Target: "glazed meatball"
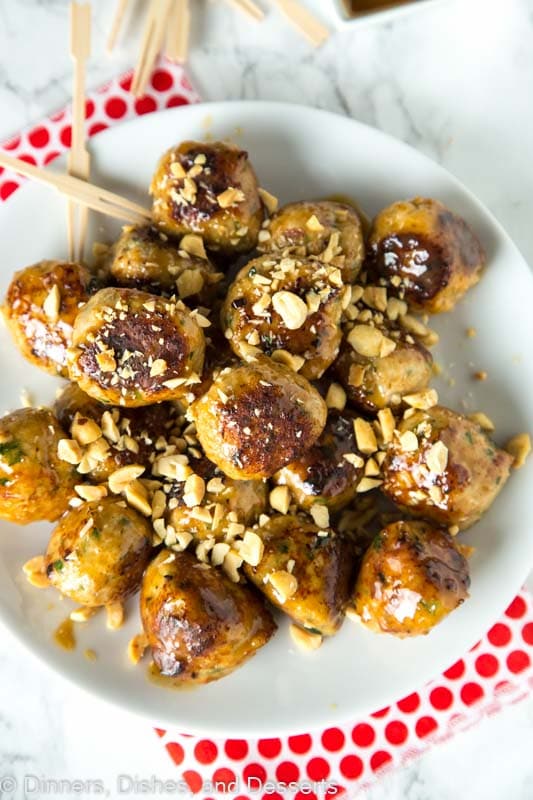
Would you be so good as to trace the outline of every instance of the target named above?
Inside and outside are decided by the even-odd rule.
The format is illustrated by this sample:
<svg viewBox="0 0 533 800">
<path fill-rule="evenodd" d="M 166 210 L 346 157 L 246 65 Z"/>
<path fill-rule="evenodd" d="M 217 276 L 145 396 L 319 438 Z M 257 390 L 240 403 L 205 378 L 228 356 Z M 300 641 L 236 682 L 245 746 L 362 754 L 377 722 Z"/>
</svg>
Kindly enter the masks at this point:
<svg viewBox="0 0 533 800">
<path fill-rule="evenodd" d="M 281 251 L 289 250 L 305 256 L 320 256 L 324 254 L 330 259 L 329 263 L 341 269 L 343 280 L 347 283 L 353 283 L 360 271 L 364 256 L 364 237 L 360 218 L 354 208 L 348 205 L 330 201 L 302 202 L 288 203 L 271 217 L 260 237 L 261 242 L 259 248 L 262 252 Z"/>
<path fill-rule="evenodd" d="M 64 595 L 85 606 L 102 606 L 122 601 L 138 590 L 144 570 L 148 563 L 152 548 L 151 526 L 142 516 L 123 501 L 109 496 L 100 500 L 87 503 L 69 511 L 61 520 L 53 532 L 46 551 L 45 560 L 46 572 L 52 585 Z"/>
<path fill-rule="evenodd" d="M 355 439 L 353 423 L 355 416 L 349 412 L 330 411 L 325 428 L 318 440 L 296 461 L 289 464 L 276 473 L 274 479 L 277 484 L 288 486 L 294 499 L 301 508 L 307 509 L 317 503 L 326 506 L 333 511 L 340 510 L 351 502 L 357 495 L 357 486 L 363 474 L 364 460 L 358 450 Z"/>
<path fill-rule="evenodd" d="M 120 286 L 140 289 L 155 294 L 175 294 L 181 299 L 190 304 L 209 306 L 216 292 L 216 287 L 222 276 L 208 259 L 189 252 L 183 248 L 195 249 L 188 240 L 192 240 L 201 253 L 203 248 L 200 238 L 188 236 L 181 241 L 173 240 L 153 226 L 126 226 L 114 247 L 114 253 L 110 271 L 116 283 Z"/>
<path fill-rule="evenodd" d="M 259 194 L 256 176 L 246 152 L 233 145 L 220 142 L 205 143 L 192 141 L 187 141 L 170 149 L 162 156 L 152 180 L 150 191 L 153 196 L 153 220 L 164 232 L 172 236 L 181 236 L 188 233 L 199 233 L 209 249 L 228 255 L 247 252 L 255 246 L 263 217 L 263 209 Z"/>
<path fill-rule="evenodd" d="M 333 635 L 341 626 L 351 587 L 350 583 L 353 569 L 353 561 L 348 543 L 330 528 L 323 530 L 308 520 L 295 516 L 279 515 L 271 517 L 270 521 L 258 530 L 264 545 L 264 554 L 258 566 L 244 565 L 245 574 L 266 596 L 273 604 L 281 609 L 299 625 L 312 631 L 326 636 Z"/>
<path fill-rule="evenodd" d="M 66 358 L 67 349 L 71 342 L 74 322 L 81 306 L 86 303 L 91 293 L 96 290 L 96 282 L 86 268 L 76 263 L 56 261 L 43 261 L 17 272 L 10 283 L 2 310 L 9 329 L 17 345 L 26 359 L 50 373 L 67 377 Z"/>
<path fill-rule="evenodd" d="M 448 614 L 456 608 L 467 598 L 470 581 L 468 563 L 448 533 L 423 521 L 399 521 L 386 526 L 375 538 L 364 556 L 355 589 L 354 604 L 363 625 L 377 632 L 391 633 L 402 637 L 426 634 Z"/>
<path fill-rule="evenodd" d="M 253 591 L 244 585 L 232 582 L 221 571 L 200 563 L 189 552 L 176 553 L 163 549 L 149 565 L 144 576 L 141 594 L 141 619 L 157 666 L 163 675 L 179 677 L 185 683 L 204 683 L 224 677 L 250 657 L 271 638 L 276 629 L 272 616 L 260 599 Z"/>
<path fill-rule="evenodd" d="M 403 509 L 444 525 L 465 529 L 475 523 L 490 506 L 508 478 L 513 458 L 495 445 L 476 423 L 445 407 L 436 406 L 428 411 L 418 411 L 400 423 L 397 435 L 391 444 L 382 467 L 383 481 L 382 489 L 386 495 Z"/>
<path fill-rule="evenodd" d="M 248 263 L 239 273 L 229 289 L 222 311 L 222 324 L 233 351 L 243 359 L 252 346 L 269 356 L 280 350 L 297 357 L 300 374 L 309 379 L 319 378 L 337 355 L 342 335 L 340 325 L 342 313 L 343 291 L 342 278 L 339 269 L 295 257 L 278 257 L 264 256 Z"/>
<path fill-rule="evenodd" d="M 404 298 L 412 309 L 429 313 L 437 313 L 450 311 L 467 290 L 478 282 L 485 263 L 485 254 L 477 238 L 464 220 L 438 201 L 424 198 L 416 198 L 410 201 L 399 201 L 382 210 L 373 221 L 369 238 L 366 266 L 371 279 L 382 281 L 392 293 Z"/>
<path fill-rule="evenodd" d="M 69 377 L 80 385 L 81 389 L 100 402 L 129 407 L 144 406 L 179 397 L 185 393 L 190 385 L 199 382 L 204 360 L 205 339 L 201 328 L 183 304 L 131 289 L 106 288 L 94 295 L 79 314 L 74 325 L 72 345 L 68 352 Z"/>
<path fill-rule="evenodd" d="M 7 415 L 0 420 L 0 518 L 20 524 L 43 520 L 55 521 L 68 507 L 69 501 L 74 495 L 74 486 L 77 482 L 76 472 L 72 466 L 60 460 L 58 456 L 58 443 L 65 435 L 56 418 L 50 411 L 42 409 L 24 408 Z"/>
<path fill-rule="evenodd" d="M 207 393 L 193 405 L 191 411 L 196 423 L 198 437 L 208 458 L 212 461 L 229 477 L 239 479 L 258 479 L 272 476 L 277 470 L 298 458 L 315 442 L 325 426 L 327 411 L 325 402 L 307 380 L 263 355 L 248 364 L 222 370 Z"/>
</svg>

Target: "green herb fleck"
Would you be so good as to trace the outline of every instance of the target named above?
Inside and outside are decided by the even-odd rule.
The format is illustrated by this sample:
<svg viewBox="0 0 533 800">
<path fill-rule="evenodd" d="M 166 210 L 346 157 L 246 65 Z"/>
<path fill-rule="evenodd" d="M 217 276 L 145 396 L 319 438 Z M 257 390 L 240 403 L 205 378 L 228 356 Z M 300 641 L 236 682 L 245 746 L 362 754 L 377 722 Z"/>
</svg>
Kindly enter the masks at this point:
<svg viewBox="0 0 533 800">
<path fill-rule="evenodd" d="M 491 458 L 494 456 L 495 452 L 493 449 L 489 448 L 486 450 L 486 454 Z"/>
<path fill-rule="evenodd" d="M 465 434 L 465 436 L 469 443 L 473 446 L 474 442 L 472 434 L 469 430 Z"/>
<path fill-rule="evenodd" d="M 91 531 L 91 536 L 97 539 L 99 539 L 101 534 L 100 533 L 99 529 L 93 527 L 93 528 Z"/>
<path fill-rule="evenodd" d="M 53 564 L 53 568 L 57 571 L 59 572 L 63 570 L 64 564 L 62 560 L 56 560 Z"/>
<path fill-rule="evenodd" d="M 0 457 L 4 459 L 7 464 L 11 466 L 20 462 L 24 458 L 24 453 L 20 442 L 14 440 L 0 444 Z"/>
<path fill-rule="evenodd" d="M 423 607 L 426 611 L 431 614 L 435 614 L 438 608 L 439 604 L 437 601 L 433 601 L 429 603 L 422 599 L 419 601 L 419 605 Z"/>
<path fill-rule="evenodd" d="M 9 479 L 7 478 L 0 478 L 0 486 L 5 486 L 9 483 Z"/>
<path fill-rule="evenodd" d="M 305 626 L 305 630 L 310 633 L 317 635 L 322 635 L 322 633 L 319 629 L 312 627 Z"/>
<path fill-rule="evenodd" d="M 496 485 L 499 485 L 501 482 L 501 476 L 498 476 L 496 479 Z"/>
<path fill-rule="evenodd" d="M 378 572 L 378 577 L 379 581 L 383 584 L 386 584 L 386 578 L 383 572 L 379 571 L 381 572 Z"/>
<path fill-rule="evenodd" d="M 383 537 L 381 533 L 378 533 L 374 538 L 372 542 L 372 546 L 375 550 L 379 550 L 382 548 L 383 542 Z"/>
<path fill-rule="evenodd" d="M 278 546 L 278 552 L 285 554 L 289 553 L 289 547 L 287 543 L 283 542 L 281 542 Z"/>
</svg>

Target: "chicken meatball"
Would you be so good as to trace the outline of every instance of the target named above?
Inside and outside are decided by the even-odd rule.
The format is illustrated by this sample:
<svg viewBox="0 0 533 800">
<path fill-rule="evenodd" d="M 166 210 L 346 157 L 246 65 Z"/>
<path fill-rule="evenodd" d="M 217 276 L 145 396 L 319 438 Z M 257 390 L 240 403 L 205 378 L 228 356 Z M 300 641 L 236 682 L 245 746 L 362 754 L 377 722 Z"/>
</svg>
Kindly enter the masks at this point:
<svg viewBox="0 0 533 800">
<path fill-rule="evenodd" d="M 361 222 L 356 210 L 352 206 L 330 201 L 303 202 L 288 203 L 272 216 L 265 227 L 266 233 L 261 233 L 259 249 L 264 252 L 289 250 L 305 256 L 323 256 L 325 252 L 329 263 L 341 269 L 343 280 L 347 283 L 353 283 L 360 271 L 364 256 L 364 240 Z"/>
<path fill-rule="evenodd" d="M 246 153 L 234 145 L 221 142 L 204 143 L 190 140 L 170 149 L 162 156 L 152 180 L 150 191 L 153 196 L 153 220 L 164 232 L 172 236 L 181 236 L 188 233 L 201 234 L 208 249 L 230 255 L 249 251 L 255 246 L 263 218 L 263 209 L 258 190 L 256 175 Z"/>
<path fill-rule="evenodd" d="M 231 581 L 219 570 L 200 563 L 188 552 L 176 553 L 163 549 L 149 565 L 144 576 L 141 594 L 141 619 L 157 666 L 163 675 L 177 677 L 185 683 L 206 683 L 223 677 L 239 666 L 270 640 L 276 629 L 272 616 L 258 596 L 248 587 Z"/>
<path fill-rule="evenodd" d="M 351 502 L 357 495 L 357 486 L 364 471 L 364 460 L 358 450 L 355 439 L 353 423 L 355 416 L 348 411 L 330 411 L 325 428 L 318 440 L 297 460 L 284 467 L 274 475 L 276 484 L 288 486 L 294 499 L 301 508 L 307 509 L 316 504 L 324 505 L 333 511 L 340 510 Z"/>
<path fill-rule="evenodd" d="M 410 201 L 395 202 L 380 212 L 373 221 L 369 238 L 366 266 L 370 277 L 385 284 L 390 292 L 404 298 L 412 309 L 429 313 L 437 313 L 450 311 L 467 290 L 479 281 L 485 262 L 485 253 L 477 238 L 464 220 L 438 201 L 424 198 L 416 198 Z"/>
<path fill-rule="evenodd" d="M 54 415 L 50 411 L 42 409 L 24 408 L 7 415 L 0 420 L 0 518 L 19 524 L 24 524 L 44 520 L 55 521 L 68 507 L 69 501 L 74 495 L 74 486 L 78 480 L 73 466 L 60 460 L 58 456 L 58 444 L 66 436 Z"/>
<path fill-rule="evenodd" d="M 248 364 L 223 370 L 213 383 L 208 392 L 193 405 L 191 411 L 196 423 L 198 437 L 208 458 L 212 461 L 229 477 L 239 479 L 256 479 L 270 477 L 280 468 L 300 457 L 317 439 L 325 426 L 327 411 L 325 402 L 307 380 L 263 355 Z"/>
<path fill-rule="evenodd" d="M 337 355 L 342 335 L 340 325 L 342 313 L 343 283 L 339 269 L 295 257 L 263 256 L 247 264 L 239 273 L 229 289 L 222 311 L 222 324 L 233 351 L 244 359 L 252 346 L 269 356 L 280 350 L 295 356 L 300 373 L 309 380 L 320 377 Z"/>
<path fill-rule="evenodd" d="M 15 342 L 26 359 L 45 370 L 55 375 L 67 376 L 66 357 L 67 349 L 71 342 L 74 322 L 81 306 L 86 303 L 91 293 L 96 290 L 96 282 L 87 269 L 78 263 L 55 261 L 43 261 L 15 273 L 8 289 L 2 311 Z"/>
<path fill-rule="evenodd" d="M 187 235 L 180 241 L 170 239 L 165 233 L 150 225 L 144 226 L 126 226 L 114 247 L 114 254 L 110 269 L 111 274 L 119 286 L 140 289 L 155 294 L 175 294 L 181 299 L 193 304 L 209 306 L 216 292 L 216 287 L 222 276 L 207 258 L 200 237 Z"/>
<path fill-rule="evenodd" d="M 130 407 L 144 406 L 179 397 L 186 392 L 189 386 L 199 382 L 204 360 L 205 341 L 202 329 L 180 301 L 176 302 L 133 289 L 106 288 L 95 294 L 78 315 L 74 326 L 72 345 L 68 352 L 69 377 L 80 385 L 81 389 L 100 402 Z"/>
<path fill-rule="evenodd" d="M 448 533 L 423 521 L 400 521 L 387 525 L 375 538 L 364 556 L 355 589 L 354 604 L 363 625 L 375 631 L 393 634 L 402 637 L 426 634 L 467 598 L 470 581 L 468 564 L 460 549 Z"/>
<path fill-rule="evenodd" d="M 427 411 L 418 411 L 400 423 L 397 435 L 389 447 L 382 469 L 383 473 L 382 491 L 401 508 L 441 524 L 465 529 L 475 523 L 490 506 L 507 480 L 513 459 L 508 453 L 498 448 L 476 423 L 445 407 L 436 406 Z"/>
<path fill-rule="evenodd" d="M 295 516 L 278 515 L 271 517 L 270 521 L 258 530 L 264 545 L 264 554 L 258 566 L 244 565 L 245 574 L 267 597 L 273 604 L 281 609 L 299 625 L 312 631 L 326 636 L 333 635 L 341 626 L 351 587 L 350 583 L 353 570 L 353 561 L 348 543 L 330 528 L 322 529 L 306 519 Z"/>
<path fill-rule="evenodd" d="M 148 563 L 152 548 L 152 537 L 151 526 L 141 515 L 122 500 L 108 497 L 87 503 L 69 511 L 61 520 L 53 532 L 45 556 L 45 568 L 51 584 L 64 595 L 83 605 L 95 607 L 122 601 L 138 590 L 144 570 Z"/>
</svg>

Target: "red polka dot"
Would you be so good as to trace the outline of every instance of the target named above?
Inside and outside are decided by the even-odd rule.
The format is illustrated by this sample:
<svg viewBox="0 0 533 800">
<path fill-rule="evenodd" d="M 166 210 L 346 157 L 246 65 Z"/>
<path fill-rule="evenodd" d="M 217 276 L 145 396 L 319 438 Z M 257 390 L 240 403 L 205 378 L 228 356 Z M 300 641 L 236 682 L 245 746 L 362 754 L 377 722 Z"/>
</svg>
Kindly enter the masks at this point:
<svg viewBox="0 0 533 800">
<path fill-rule="evenodd" d="M 156 110 L 157 106 L 156 102 L 151 96 L 145 96 L 140 98 L 135 101 L 135 108 L 136 112 L 140 115 L 152 112 Z"/>
<path fill-rule="evenodd" d="M 355 744 L 361 747 L 368 747 L 375 741 L 375 732 L 372 726 L 366 723 L 360 723 L 355 726 L 352 731 L 352 738 Z"/>
<path fill-rule="evenodd" d="M 290 736 L 288 739 L 288 743 L 289 747 L 294 753 L 298 754 L 302 754 L 307 753 L 310 749 L 312 744 L 312 740 L 310 735 L 306 734 L 295 736 Z"/>
<path fill-rule="evenodd" d="M 491 677 L 496 674 L 499 668 L 499 663 L 497 658 L 493 655 L 489 653 L 479 655 L 475 662 L 475 668 L 479 675 L 486 678 Z"/>
<path fill-rule="evenodd" d="M 31 165 L 37 165 L 37 162 L 34 156 L 29 154 L 23 154 L 19 155 L 20 160 L 21 160 Z"/>
<path fill-rule="evenodd" d="M 298 767 L 294 762 L 286 761 L 280 763 L 276 769 L 276 777 L 278 781 L 285 783 L 295 782 L 298 781 L 300 773 Z"/>
<path fill-rule="evenodd" d="M 245 758 L 248 753 L 248 743 L 244 740 L 230 739 L 225 742 L 225 751 L 228 757 L 235 760 L 239 760 Z"/>
<path fill-rule="evenodd" d="M 426 716 L 422 716 L 417 722 L 415 728 L 416 733 L 419 738 L 423 738 L 427 736 L 435 730 L 438 726 L 437 721 L 432 717 Z"/>
<path fill-rule="evenodd" d="M 48 153 L 47 153 L 44 158 L 44 164 L 46 165 L 50 163 L 61 154 L 57 151 L 52 151 Z"/>
<path fill-rule="evenodd" d="M 175 742 L 168 742 L 165 746 L 170 756 L 176 765 L 182 764 L 184 757 L 184 751 L 182 747 L 179 743 Z"/>
<path fill-rule="evenodd" d="M 173 79 L 171 74 L 165 70 L 160 70 L 155 71 L 152 77 L 151 82 L 154 89 L 158 91 L 168 91 L 172 87 L 173 83 Z"/>
<path fill-rule="evenodd" d="M 339 728 L 329 728 L 323 732 L 321 739 L 323 747 L 327 750 L 332 752 L 340 750 L 343 746 L 345 741 L 345 735 Z"/>
<path fill-rule="evenodd" d="M 34 147 L 39 148 L 45 147 L 48 143 L 50 139 L 50 135 L 47 129 L 43 126 L 39 126 L 30 133 L 28 137 L 30 142 Z"/>
<path fill-rule="evenodd" d="M 429 698 L 432 706 L 438 710 L 445 710 L 449 708 L 453 701 L 453 695 L 451 691 L 445 687 L 436 687 L 431 692 Z"/>
<path fill-rule="evenodd" d="M 133 76 L 131 74 L 120 80 L 119 84 L 125 91 L 129 91 L 131 87 Z"/>
<path fill-rule="evenodd" d="M 3 149 L 12 150 L 16 149 L 20 144 L 21 140 L 21 136 L 16 136 L 1 144 L 3 148 Z"/>
<path fill-rule="evenodd" d="M 306 788 L 307 789 L 297 792 L 294 797 L 294 800 L 318 800 L 317 795 L 313 792 Z"/>
<path fill-rule="evenodd" d="M 480 700 L 484 695 L 484 690 L 480 685 L 474 682 L 467 682 L 461 689 L 460 695 L 463 702 L 469 706 L 474 704 Z"/>
<path fill-rule="evenodd" d="M 397 703 L 398 708 L 405 713 L 412 713 L 419 707 L 420 703 L 420 696 L 416 693 L 414 693 L 404 698 Z"/>
<path fill-rule="evenodd" d="M 166 730 L 158 728 L 155 728 L 154 730 L 159 737 L 163 737 L 166 733 Z"/>
<path fill-rule="evenodd" d="M 533 645 L 533 622 L 529 622 L 531 623 L 526 623 L 522 629 L 522 636 L 525 642 L 530 645 Z"/>
<path fill-rule="evenodd" d="M 408 730 L 405 724 L 400 721 L 391 721 L 385 728 L 385 736 L 390 743 L 394 745 L 400 745 L 404 743 L 408 736 Z"/>
<path fill-rule="evenodd" d="M 105 111 L 108 116 L 113 119 L 117 119 L 122 118 L 126 114 L 127 110 L 127 104 L 122 98 L 114 97 L 107 100 L 105 104 Z"/>
<path fill-rule="evenodd" d="M 444 676 L 451 680 L 456 680 L 462 677 L 465 671 L 465 662 L 461 659 L 454 664 L 450 667 L 444 672 Z"/>
<path fill-rule="evenodd" d="M 350 779 L 356 779 L 363 773 L 363 762 L 357 755 L 348 755 L 343 758 L 340 763 L 340 770 L 344 777 Z"/>
<path fill-rule="evenodd" d="M 261 800 L 284 800 L 284 798 L 277 792 L 269 792 L 266 794 L 262 795 Z"/>
<path fill-rule="evenodd" d="M 216 785 L 217 792 L 225 792 L 232 791 L 232 785 L 234 785 L 236 781 L 236 777 L 234 772 L 227 768 L 218 768 L 213 774 L 212 780 Z"/>
<path fill-rule="evenodd" d="M 200 740 L 195 746 L 194 751 L 194 755 L 199 762 L 203 764 L 210 764 L 215 760 L 218 754 L 218 749 L 215 743 L 210 740 Z"/>
<path fill-rule="evenodd" d="M 373 713 L 370 715 L 374 718 L 381 718 L 385 716 L 386 716 L 390 709 L 390 707 L 386 707 Z"/>
<path fill-rule="evenodd" d="M 5 201 L 11 194 L 19 188 L 19 184 L 13 181 L 6 181 L 0 185 L 0 198 Z"/>
<path fill-rule="evenodd" d="M 102 131 L 107 129 L 108 127 L 109 126 L 104 123 L 96 123 L 89 127 L 89 136 L 93 136 Z"/>
<path fill-rule="evenodd" d="M 507 656 L 507 665 L 510 671 L 516 674 L 522 672 L 530 666 L 531 661 L 527 653 L 521 650 L 514 650 Z"/>
<path fill-rule="evenodd" d="M 259 788 L 257 784 L 262 784 L 266 781 L 267 773 L 262 765 L 255 763 L 249 763 L 243 770 L 243 777 L 246 783 L 250 783 L 255 789 Z"/>
<path fill-rule="evenodd" d="M 266 758 L 274 758 L 278 756 L 281 751 L 281 747 L 282 747 L 280 739 L 276 738 L 271 738 L 269 739 L 260 739 L 258 742 L 258 749 L 260 754 Z"/>
<path fill-rule="evenodd" d="M 487 635 L 490 642 L 495 646 L 505 646 L 510 642 L 512 635 L 508 626 L 503 623 L 496 623 L 489 631 Z"/>
<path fill-rule="evenodd" d="M 330 768 L 328 763 L 324 758 L 316 757 L 310 760 L 307 765 L 307 774 L 312 781 L 320 781 L 327 778 L 330 772 Z"/>
<path fill-rule="evenodd" d="M 242 795 L 239 795 L 232 799 L 235 800 L 250 800 L 250 798 L 246 796 Z"/>
<path fill-rule="evenodd" d="M 184 97 L 180 95 L 173 95 L 167 99 L 166 106 L 167 108 L 176 107 L 188 104 L 188 100 Z"/>
<path fill-rule="evenodd" d="M 517 619 L 522 617 L 526 612 L 527 608 L 525 600 L 521 597 L 517 596 L 511 603 L 504 613 L 508 616 L 513 619 Z"/>
<path fill-rule="evenodd" d="M 338 784 L 330 784 L 326 790 L 325 795 L 324 793 L 324 798 L 330 798 L 339 797 L 346 794 L 346 789 Z"/>
<path fill-rule="evenodd" d="M 197 793 L 201 791 L 203 784 L 202 778 L 199 773 L 193 770 L 187 770 L 183 772 L 183 778 L 187 783 L 192 793 Z"/>
<path fill-rule="evenodd" d="M 94 114 L 95 109 L 95 105 L 93 101 L 89 99 L 89 100 L 86 101 L 85 108 L 85 118 L 88 119 Z"/>
<path fill-rule="evenodd" d="M 386 751 L 381 750 L 375 752 L 372 756 L 370 760 L 370 764 L 373 771 L 376 771 L 389 762 L 392 758 L 391 754 Z"/>
<path fill-rule="evenodd" d="M 60 140 L 65 147 L 71 147 L 71 137 L 72 133 L 71 126 L 69 125 L 63 128 L 60 133 Z"/>
</svg>

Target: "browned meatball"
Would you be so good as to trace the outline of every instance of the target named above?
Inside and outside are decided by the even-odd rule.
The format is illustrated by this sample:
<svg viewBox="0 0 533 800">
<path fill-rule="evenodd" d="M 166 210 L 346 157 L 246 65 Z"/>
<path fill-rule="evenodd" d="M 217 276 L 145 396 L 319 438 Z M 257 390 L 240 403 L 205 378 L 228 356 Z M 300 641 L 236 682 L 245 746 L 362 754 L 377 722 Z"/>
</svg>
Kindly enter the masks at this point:
<svg viewBox="0 0 533 800">
<path fill-rule="evenodd" d="M 257 530 L 264 543 L 264 554 L 258 566 L 244 565 L 245 574 L 268 598 L 271 602 L 282 610 L 301 626 L 323 635 L 333 635 L 341 626 L 350 591 L 350 582 L 353 570 L 353 561 L 348 543 L 330 528 L 321 530 L 318 526 L 302 517 L 278 515 Z"/>
<path fill-rule="evenodd" d="M 122 601 L 139 588 L 143 571 L 148 563 L 152 547 L 151 526 L 143 517 L 122 500 L 108 497 L 97 501 L 86 503 L 70 511 L 62 518 L 52 534 L 45 557 L 46 571 L 52 585 L 68 597 L 86 606 L 101 606 Z"/>
<path fill-rule="evenodd" d="M 359 273 L 364 256 L 364 240 L 361 222 L 355 209 L 345 204 L 329 201 L 304 201 L 287 204 L 275 213 L 269 221 L 260 237 L 260 251 L 265 252 L 290 250 L 303 255 L 323 256 L 325 252 L 330 264 L 341 269 L 343 280 L 348 283 L 353 283 Z"/>
<path fill-rule="evenodd" d="M 72 345 L 68 352 L 68 363 L 71 380 L 77 382 L 82 390 L 101 402 L 129 407 L 142 406 L 180 397 L 198 380 L 204 363 L 205 339 L 201 328 L 183 304 L 132 289 L 106 288 L 95 294 L 78 315 L 74 326 Z"/>
<path fill-rule="evenodd" d="M 145 226 L 125 226 L 120 237 L 114 246 L 114 254 L 110 269 L 112 275 L 117 284 L 121 286 L 140 289 L 156 294 L 175 294 L 189 304 L 209 306 L 216 292 L 216 287 L 222 276 L 208 259 L 194 254 L 195 246 L 200 253 L 204 249 L 199 237 L 183 237 L 182 241 L 170 239 L 166 234 L 152 226 Z"/>
<path fill-rule="evenodd" d="M 331 510 L 338 510 L 349 504 L 357 495 L 357 485 L 363 474 L 364 460 L 358 450 L 355 439 L 353 423 L 355 416 L 348 411 L 343 412 L 331 411 L 328 415 L 326 426 L 318 440 L 299 459 L 282 468 L 274 477 L 275 483 L 288 485 L 292 495 L 299 506 L 306 509 L 317 503 L 327 506 Z"/>
<path fill-rule="evenodd" d="M 207 393 L 194 404 L 191 410 L 196 423 L 198 437 L 208 458 L 230 477 L 238 479 L 255 479 L 272 476 L 278 469 L 296 459 L 315 442 L 325 426 L 327 411 L 325 403 L 316 390 L 304 378 L 263 355 L 248 364 L 223 370 L 218 376 Z"/>
<path fill-rule="evenodd" d="M 384 483 L 381 487 L 385 494 L 402 508 L 439 523 L 464 529 L 475 523 L 490 506 L 507 480 L 513 459 L 508 453 L 498 448 L 481 429 L 478 424 L 447 408 L 437 406 L 427 411 L 418 411 L 398 425 L 399 435 L 392 442 L 382 467 Z"/>
<path fill-rule="evenodd" d="M 374 539 L 364 557 L 355 590 L 355 608 L 363 624 L 374 631 L 394 634 L 402 637 L 426 634 L 447 615 L 467 598 L 470 581 L 468 563 L 448 533 L 422 521 L 399 521 L 386 526 Z"/>
<path fill-rule="evenodd" d="M 0 518 L 20 524 L 26 524 L 41 520 L 55 520 L 68 508 L 69 500 L 75 495 L 73 491 L 77 476 L 73 467 L 58 458 L 58 443 L 66 436 L 54 415 L 50 411 L 42 409 L 24 408 L 7 415 L 0 420 Z"/>
<path fill-rule="evenodd" d="M 204 683 L 224 677 L 250 657 L 271 638 L 276 629 L 272 616 L 260 599 L 246 586 L 230 581 L 221 571 L 200 563 L 189 552 L 175 553 L 164 548 L 149 565 L 144 576 L 141 595 L 141 619 L 152 650 L 155 663 L 163 675 L 179 677 L 185 683 Z"/>
<path fill-rule="evenodd" d="M 180 236 L 189 233 L 199 233 L 208 248 L 228 255 L 249 251 L 255 246 L 263 217 L 263 210 L 258 191 L 257 179 L 247 153 L 234 145 L 221 142 L 203 142 L 187 141 L 170 149 L 162 156 L 152 180 L 150 191 L 153 196 L 153 218 L 157 225 L 169 235 Z"/>
<path fill-rule="evenodd" d="M 368 243 L 369 247 L 366 264 L 370 277 L 376 280 L 382 280 L 390 292 L 404 298 L 413 309 L 430 313 L 438 313 L 451 310 L 468 289 L 477 283 L 485 263 L 485 254 L 477 238 L 464 220 L 438 201 L 424 198 L 416 198 L 410 201 L 399 201 L 382 210 L 373 221 Z"/>
<path fill-rule="evenodd" d="M 53 374 L 67 376 L 66 361 L 66 351 L 71 342 L 73 325 L 80 308 L 89 298 L 96 285 L 95 281 L 87 269 L 78 263 L 55 261 L 43 261 L 17 272 L 10 283 L 2 310 L 9 329 L 22 354 L 32 363 Z"/>
<path fill-rule="evenodd" d="M 251 345 L 269 356 L 281 349 L 297 357 L 299 370 L 304 377 L 311 379 L 320 377 L 337 355 L 342 335 L 340 325 L 342 313 L 343 283 L 339 269 L 296 257 L 267 256 L 250 261 L 239 273 L 229 289 L 222 311 L 222 325 L 232 348 L 241 358 L 245 358 Z"/>
</svg>

